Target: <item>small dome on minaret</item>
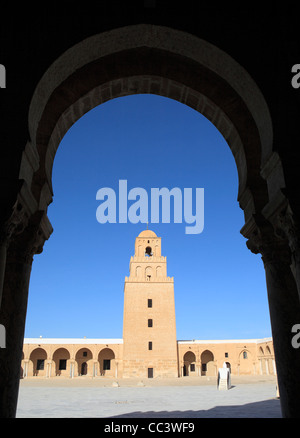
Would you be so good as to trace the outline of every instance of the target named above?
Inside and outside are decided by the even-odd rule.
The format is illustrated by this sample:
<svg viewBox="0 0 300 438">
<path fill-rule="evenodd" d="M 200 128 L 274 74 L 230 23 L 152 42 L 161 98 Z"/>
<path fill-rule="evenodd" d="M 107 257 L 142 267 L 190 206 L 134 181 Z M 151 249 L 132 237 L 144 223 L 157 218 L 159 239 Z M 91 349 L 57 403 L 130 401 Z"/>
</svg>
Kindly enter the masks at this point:
<svg viewBox="0 0 300 438">
<path fill-rule="evenodd" d="M 142 231 L 139 235 L 138 237 L 157 237 L 157 235 L 151 230 L 147 230 L 149 229 Z"/>
</svg>

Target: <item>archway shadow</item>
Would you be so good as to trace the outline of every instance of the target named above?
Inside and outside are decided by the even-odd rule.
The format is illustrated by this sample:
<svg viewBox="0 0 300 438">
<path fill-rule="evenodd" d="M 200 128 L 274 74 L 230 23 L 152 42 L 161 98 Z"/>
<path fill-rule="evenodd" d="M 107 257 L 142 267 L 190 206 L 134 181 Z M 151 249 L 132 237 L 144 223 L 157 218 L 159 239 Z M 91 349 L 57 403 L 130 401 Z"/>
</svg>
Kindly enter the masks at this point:
<svg viewBox="0 0 300 438">
<path fill-rule="evenodd" d="M 241 405 L 221 406 L 217 406 L 210 409 L 194 411 L 195 410 L 179 411 L 180 410 L 172 411 L 148 411 L 146 412 L 136 411 L 116 416 L 109 417 L 111 418 L 282 418 L 281 408 L 279 399 L 271 399 L 268 400 Z"/>
</svg>

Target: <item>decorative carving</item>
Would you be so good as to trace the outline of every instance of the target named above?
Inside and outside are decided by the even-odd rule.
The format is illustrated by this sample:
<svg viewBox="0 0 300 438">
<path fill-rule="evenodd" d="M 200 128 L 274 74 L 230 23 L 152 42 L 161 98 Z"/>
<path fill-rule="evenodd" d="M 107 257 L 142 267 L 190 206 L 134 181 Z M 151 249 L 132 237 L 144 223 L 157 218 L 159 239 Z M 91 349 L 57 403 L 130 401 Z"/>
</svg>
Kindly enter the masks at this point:
<svg viewBox="0 0 300 438">
<path fill-rule="evenodd" d="M 24 229 L 28 221 L 28 217 L 25 209 L 22 205 L 20 201 L 16 201 L 11 214 L 9 218 L 3 225 L 1 229 L 0 236 L 0 245 L 8 246 L 12 236 L 13 235 L 21 233 Z"/>
<path fill-rule="evenodd" d="M 31 262 L 34 254 L 38 254 L 42 252 L 44 243 L 50 236 L 53 230 L 45 212 L 46 211 L 37 211 L 28 221 L 27 226 L 19 233 L 12 236 L 10 240 L 10 244 L 8 250 L 9 260 L 20 261 L 27 263 Z"/>
<path fill-rule="evenodd" d="M 250 221 L 242 228 L 241 233 L 248 239 L 246 244 L 249 250 L 255 254 L 261 253 L 264 264 L 273 263 L 278 263 L 287 265 L 291 265 L 291 250 L 288 244 L 288 240 L 285 235 L 278 236 L 269 222 L 263 221 L 257 215 L 253 215 Z"/>
<path fill-rule="evenodd" d="M 35 212 L 37 208 L 37 204 L 30 191 L 25 181 L 20 182 L 20 184 L 15 203 L 12 206 L 10 213 L 7 218 L 2 225 L 0 229 L 0 245 L 4 245 L 8 247 L 12 238 L 22 233 L 28 224 L 29 219 L 31 215 Z"/>
<path fill-rule="evenodd" d="M 276 235 L 282 238 L 286 238 L 288 240 L 290 248 L 294 256 L 297 260 L 297 262 L 300 262 L 300 256 L 299 252 L 300 242 L 300 235 L 299 228 L 296 222 L 293 214 L 289 205 L 276 216 L 277 221 L 275 231 Z"/>
</svg>

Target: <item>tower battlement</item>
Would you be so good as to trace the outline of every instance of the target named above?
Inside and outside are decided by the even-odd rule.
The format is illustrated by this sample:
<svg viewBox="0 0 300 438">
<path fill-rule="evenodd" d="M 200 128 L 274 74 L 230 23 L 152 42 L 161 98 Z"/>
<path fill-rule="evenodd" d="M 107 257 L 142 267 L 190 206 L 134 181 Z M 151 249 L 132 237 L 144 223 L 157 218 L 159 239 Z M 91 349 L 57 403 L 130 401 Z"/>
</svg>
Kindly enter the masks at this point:
<svg viewBox="0 0 300 438">
<path fill-rule="evenodd" d="M 165 256 L 150 256 L 152 257 L 144 256 L 131 256 L 130 260 L 130 264 L 132 262 L 144 262 L 146 263 L 150 261 L 151 262 L 165 262 L 167 261 L 167 257 Z"/>
</svg>

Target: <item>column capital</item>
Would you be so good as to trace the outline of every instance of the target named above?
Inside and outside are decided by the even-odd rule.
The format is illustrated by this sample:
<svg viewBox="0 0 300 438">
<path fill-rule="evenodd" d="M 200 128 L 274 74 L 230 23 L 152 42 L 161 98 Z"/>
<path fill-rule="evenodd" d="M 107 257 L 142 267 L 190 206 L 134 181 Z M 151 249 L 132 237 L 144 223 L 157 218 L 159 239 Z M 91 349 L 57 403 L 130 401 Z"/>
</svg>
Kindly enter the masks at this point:
<svg viewBox="0 0 300 438">
<path fill-rule="evenodd" d="M 0 244 L 8 246 L 13 237 L 23 232 L 27 225 L 30 217 L 37 211 L 37 203 L 25 181 L 19 179 L 11 190 L 11 199 L 6 205 L 6 211 L 2 219 L 2 223 L 0 223 Z M 10 207 L 8 206 L 10 202 Z"/>
<path fill-rule="evenodd" d="M 272 225 L 276 236 L 284 240 L 285 239 L 287 240 L 294 257 L 300 263 L 300 256 L 299 252 L 300 244 L 300 226 L 293 212 L 288 199 L 286 196 L 284 189 L 276 191 L 276 196 L 273 196 L 273 198 L 264 208 L 262 212 L 263 215 L 266 219 Z"/>
<path fill-rule="evenodd" d="M 248 239 L 246 245 L 251 252 L 255 254 L 261 254 L 264 263 L 277 262 L 289 266 L 291 263 L 291 251 L 288 240 L 285 235 L 282 234 L 278 235 L 271 223 L 263 219 L 258 215 L 252 215 L 252 217 L 245 225 L 240 232 Z"/>
<path fill-rule="evenodd" d="M 53 230 L 45 211 L 36 211 L 29 219 L 26 226 L 19 232 L 11 235 L 8 250 L 8 254 L 11 260 L 27 262 L 31 262 L 34 254 L 38 254 L 42 252 L 44 243 L 50 236 Z"/>
</svg>

